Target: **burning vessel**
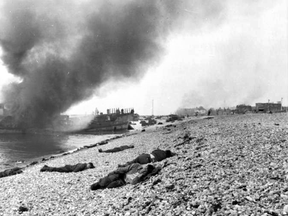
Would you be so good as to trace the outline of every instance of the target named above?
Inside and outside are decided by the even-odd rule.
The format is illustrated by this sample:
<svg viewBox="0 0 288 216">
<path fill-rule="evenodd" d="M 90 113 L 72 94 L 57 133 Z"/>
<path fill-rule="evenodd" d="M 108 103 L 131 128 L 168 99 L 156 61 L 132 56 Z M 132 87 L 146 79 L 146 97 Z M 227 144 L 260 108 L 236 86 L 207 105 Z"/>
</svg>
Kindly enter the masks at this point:
<svg viewBox="0 0 288 216">
<path fill-rule="evenodd" d="M 95 112 L 95 116 L 85 129 L 84 128 L 83 132 L 95 132 L 110 131 L 127 130 L 131 121 L 133 121 L 134 117 L 134 109 L 108 109 L 106 114 Z"/>
<path fill-rule="evenodd" d="M 17 122 L 15 116 L 8 110 L 3 108 L 2 111 L 4 111 L 0 116 L 0 133 L 94 133 L 106 131 L 112 131 L 125 130 L 129 129 L 129 123 L 135 119 L 138 115 L 134 113 L 134 109 L 107 109 L 107 114 L 99 113 L 97 109 L 95 113 L 96 114 L 78 118 L 70 118 L 70 116 L 61 114 L 54 117 L 54 119 L 49 119 L 43 127 L 29 127 L 28 123 L 25 128 Z"/>
</svg>

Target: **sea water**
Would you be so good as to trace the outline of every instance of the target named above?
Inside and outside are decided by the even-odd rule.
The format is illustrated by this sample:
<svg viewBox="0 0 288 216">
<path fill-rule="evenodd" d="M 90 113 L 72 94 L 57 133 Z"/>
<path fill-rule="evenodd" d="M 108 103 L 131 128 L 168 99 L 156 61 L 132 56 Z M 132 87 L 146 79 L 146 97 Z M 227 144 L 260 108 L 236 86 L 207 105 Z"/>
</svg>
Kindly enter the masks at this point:
<svg viewBox="0 0 288 216">
<path fill-rule="evenodd" d="M 33 161 L 38 161 L 45 157 L 56 154 L 58 154 L 74 149 L 87 145 L 91 145 L 115 136 L 115 134 L 96 135 L 88 134 L 37 134 L 8 133 L 4 134 L 0 134 L 0 172 L 6 169 L 31 163 Z"/>
</svg>

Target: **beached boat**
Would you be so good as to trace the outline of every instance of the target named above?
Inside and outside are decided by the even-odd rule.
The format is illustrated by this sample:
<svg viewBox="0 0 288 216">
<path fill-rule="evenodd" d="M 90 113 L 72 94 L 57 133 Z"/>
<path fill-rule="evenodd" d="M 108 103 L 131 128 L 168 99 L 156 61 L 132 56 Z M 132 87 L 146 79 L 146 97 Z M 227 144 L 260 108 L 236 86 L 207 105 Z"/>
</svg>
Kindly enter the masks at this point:
<svg viewBox="0 0 288 216">
<path fill-rule="evenodd" d="M 22 129 L 15 126 L 13 117 L 11 116 L 1 116 L 0 119 L 0 134 L 7 133 L 24 133 L 24 131 Z"/>
<path fill-rule="evenodd" d="M 101 133 L 105 131 L 110 132 L 125 130 L 129 129 L 129 123 L 135 119 L 138 115 L 134 113 L 134 109 L 108 109 L 106 114 L 100 113 L 97 111 L 94 116 L 90 116 L 79 118 L 70 118 L 66 115 L 62 115 L 56 119 L 58 121 L 54 121 L 52 125 L 48 127 L 39 129 L 35 128 L 27 128 L 23 129 L 15 127 L 13 118 L 12 116 L 8 116 L 0 122 L 0 133 L 35 133 L 33 134 L 50 133 L 96 133 L 100 132 Z"/>
<path fill-rule="evenodd" d="M 132 109 L 108 109 L 106 114 L 100 113 L 96 113 L 95 117 L 93 119 L 83 131 L 86 132 L 93 132 L 110 131 L 127 130 L 131 121 L 133 121 L 134 115 L 134 110 Z"/>
</svg>

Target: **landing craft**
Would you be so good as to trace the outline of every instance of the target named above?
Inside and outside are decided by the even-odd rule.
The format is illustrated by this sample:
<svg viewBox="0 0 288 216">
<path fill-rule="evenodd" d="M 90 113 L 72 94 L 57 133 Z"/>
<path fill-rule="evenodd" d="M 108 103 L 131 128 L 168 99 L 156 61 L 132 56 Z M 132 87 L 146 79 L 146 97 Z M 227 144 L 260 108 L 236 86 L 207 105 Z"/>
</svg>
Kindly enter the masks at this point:
<svg viewBox="0 0 288 216">
<path fill-rule="evenodd" d="M 11 113 L 5 112 L 4 105 L 0 106 L 2 110 L 0 117 L 0 132 L 9 133 L 72 133 L 94 133 L 101 132 L 105 131 L 110 132 L 122 130 L 129 130 L 130 122 L 134 120 L 138 120 L 139 116 L 138 114 L 134 114 L 134 109 L 108 109 L 106 114 L 100 113 L 97 111 L 94 116 L 87 116 L 79 118 L 71 118 L 67 115 L 60 115 L 55 118 L 50 125 L 45 128 L 40 129 L 32 128 L 19 128 L 16 124 L 15 119 Z"/>
<path fill-rule="evenodd" d="M 107 114 L 99 113 L 101 114 L 96 113 L 95 117 L 93 119 L 89 124 L 83 131 L 83 132 L 94 133 L 92 132 L 110 131 L 127 130 L 129 127 L 129 123 L 134 120 L 135 116 L 138 114 L 134 114 L 134 109 L 108 109 Z"/>
</svg>

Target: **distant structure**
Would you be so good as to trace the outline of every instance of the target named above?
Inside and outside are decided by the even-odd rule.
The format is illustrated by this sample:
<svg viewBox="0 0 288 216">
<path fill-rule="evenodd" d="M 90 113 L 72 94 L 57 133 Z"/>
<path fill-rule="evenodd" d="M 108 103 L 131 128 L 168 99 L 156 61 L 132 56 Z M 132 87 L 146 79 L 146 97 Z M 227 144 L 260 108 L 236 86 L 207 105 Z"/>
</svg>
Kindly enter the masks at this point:
<svg viewBox="0 0 288 216">
<path fill-rule="evenodd" d="M 226 107 L 222 108 L 221 107 L 217 109 L 210 108 L 209 111 L 210 109 L 210 115 L 230 115 L 235 113 L 235 109 L 233 108 L 224 108 Z"/>
<path fill-rule="evenodd" d="M 177 115 L 188 116 L 206 115 L 207 111 L 206 109 L 201 106 L 200 107 L 192 108 L 181 108 L 176 111 L 176 113 Z"/>
<path fill-rule="evenodd" d="M 111 109 L 107 109 L 107 114 L 103 114 L 101 111 L 98 115 L 99 111 L 98 110 L 94 112 L 95 114 L 93 119 L 92 120 L 84 130 L 83 128 L 83 132 L 93 133 L 96 132 L 107 131 L 126 130 L 129 128 L 130 122 L 139 117 L 139 115 L 135 115 L 134 110 L 133 108 L 123 109 L 117 108 L 113 108 Z"/>
<path fill-rule="evenodd" d="M 239 105 L 237 105 L 236 108 L 235 112 L 238 114 L 245 114 L 247 112 L 252 112 L 252 106 L 243 104 Z"/>
<path fill-rule="evenodd" d="M 281 102 L 276 103 L 272 103 L 268 102 L 269 103 L 256 103 L 255 111 L 258 112 L 281 112 L 282 110 L 282 106 Z"/>
<path fill-rule="evenodd" d="M 121 114 L 134 114 L 134 108 L 122 109 L 116 108 L 112 108 L 114 109 L 107 109 L 107 115 L 116 114 L 120 115 Z M 97 110 L 98 111 L 96 115 L 99 114 L 99 111 Z M 100 115 L 102 114 L 103 116 L 103 113 L 100 113 Z"/>
</svg>

